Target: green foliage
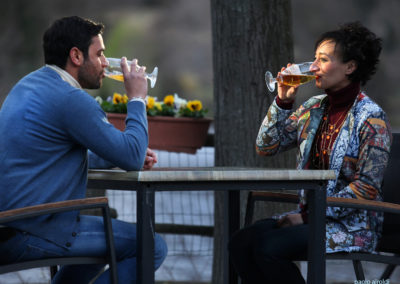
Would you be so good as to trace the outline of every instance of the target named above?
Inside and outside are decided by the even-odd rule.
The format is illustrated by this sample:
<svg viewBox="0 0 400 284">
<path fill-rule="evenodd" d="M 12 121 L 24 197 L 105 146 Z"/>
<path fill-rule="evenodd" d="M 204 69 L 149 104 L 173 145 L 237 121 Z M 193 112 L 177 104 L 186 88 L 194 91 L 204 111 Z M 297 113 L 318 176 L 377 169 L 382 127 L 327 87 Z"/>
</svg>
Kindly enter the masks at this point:
<svg viewBox="0 0 400 284">
<path fill-rule="evenodd" d="M 179 97 L 177 94 L 165 96 L 163 102 L 158 102 L 155 97 L 148 96 L 146 107 L 148 116 L 158 116 L 156 115 L 165 116 L 170 116 L 172 117 L 176 116 L 185 117 L 202 118 L 208 111 L 207 109 L 203 109 L 201 101 L 198 100 L 188 101 Z"/>
<path fill-rule="evenodd" d="M 161 104 L 161 110 L 158 111 L 158 115 L 167 116 L 175 116 L 175 112 L 174 108 L 165 104 Z"/>
<path fill-rule="evenodd" d="M 107 101 L 103 101 L 101 104 L 102 109 L 106 112 L 113 113 L 127 113 L 127 106 L 125 103 L 121 103 L 115 104 L 111 102 Z"/>
<path fill-rule="evenodd" d="M 203 118 L 208 111 L 207 109 L 195 110 L 196 111 L 189 109 L 186 105 L 185 107 L 181 107 L 179 110 L 179 115 L 183 117 L 184 117 Z"/>
</svg>

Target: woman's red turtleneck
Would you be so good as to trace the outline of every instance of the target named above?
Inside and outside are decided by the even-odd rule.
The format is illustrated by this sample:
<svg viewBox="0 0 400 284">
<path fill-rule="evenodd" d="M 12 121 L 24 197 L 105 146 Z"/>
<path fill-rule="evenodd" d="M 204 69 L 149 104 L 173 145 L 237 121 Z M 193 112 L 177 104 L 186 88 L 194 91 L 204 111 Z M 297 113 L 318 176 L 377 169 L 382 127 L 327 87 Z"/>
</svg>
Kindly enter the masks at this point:
<svg viewBox="0 0 400 284">
<path fill-rule="evenodd" d="M 329 113 L 328 111 L 329 123 L 332 124 L 337 124 L 337 121 L 343 112 L 348 110 L 353 104 L 356 98 L 360 91 L 360 82 L 353 82 L 345 87 L 337 91 L 333 92 L 326 90 L 325 91 L 328 96 L 329 103 L 328 107 Z"/>
<path fill-rule="evenodd" d="M 329 160 L 331 151 L 334 143 L 347 116 L 347 114 L 354 102 L 360 91 L 360 84 L 358 83 L 351 83 L 347 86 L 337 91 L 333 92 L 329 90 L 325 90 L 328 97 L 328 102 L 326 106 L 324 114 L 317 132 L 310 159 L 312 163 L 311 167 L 319 169 L 329 169 Z M 329 129 L 329 135 L 325 132 Z"/>
</svg>

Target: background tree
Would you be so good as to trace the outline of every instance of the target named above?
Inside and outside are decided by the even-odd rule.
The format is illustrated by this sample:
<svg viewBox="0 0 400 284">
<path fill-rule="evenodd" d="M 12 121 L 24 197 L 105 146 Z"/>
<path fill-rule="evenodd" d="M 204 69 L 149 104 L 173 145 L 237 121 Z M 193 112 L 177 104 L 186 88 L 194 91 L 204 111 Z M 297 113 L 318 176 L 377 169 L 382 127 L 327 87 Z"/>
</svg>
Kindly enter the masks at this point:
<svg viewBox="0 0 400 284">
<path fill-rule="evenodd" d="M 256 0 L 252 1 L 232 0 L 211 0 L 211 7 L 213 56 L 215 120 L 215 166 L 280 167 L 294 167 L 294 153 L 287 153 L 271 158 L 259 157 L 255 152 L 255 139 L 261 122 L 274 96 L 267 91 L 264 81 L 264 74 L 266 69 L 277 70 L 288 62 L 293 62 L 293 49 L 291 11 L 290 0 L 274 1 Z M 225 249 L 222 236 L 223 212 L 224 194 L 217 192 L 215 196 L 215 219 L 213 279 L 213 283 L 223 283 L 223 267 L 222 256 Z M 240 200 L 245 200 L 243 195 Z"/>
</svg>

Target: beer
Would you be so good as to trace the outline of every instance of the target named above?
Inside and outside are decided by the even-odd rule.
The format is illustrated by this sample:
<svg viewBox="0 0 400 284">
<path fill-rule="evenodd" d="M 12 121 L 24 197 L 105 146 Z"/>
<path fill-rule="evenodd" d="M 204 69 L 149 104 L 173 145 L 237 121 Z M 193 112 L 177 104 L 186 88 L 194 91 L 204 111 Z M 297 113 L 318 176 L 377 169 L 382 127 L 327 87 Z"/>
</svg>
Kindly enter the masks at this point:
<svg viewBox="0 0 400 284">
<path fill-rule="evenodd" d="M 289 66 L 281 72 L 280 76 L 275 79 L 270 71 L 266 71 L 265 78 L 266 84 L 270 92 L 274 92 L 276 83 L 278 82 L 285 85 L 292 86 L 296 86 L 304 84 L 316 78 L 312 70 L 313 62 L 303 62 L 305 63 L 293 64 Z"/>
<path fill-rule="evenodd" d="M 111 79 L 112 79 L 123 82 L 124 80 L 123 74 L 107 74 L 106 76 Z"/>
<path fill-rule="evenodd" d="M 121 64 L 121 59 L 115 58 L 106 58 L 107 60 L 108 65 L 105 69 L 105 76 L 111 79 L 118 80 L 116 81 L 124 82 L 124 78 L 122 73 Z M 151 88 L 153 88 L 156 82 L 158 73 L 158 69 L 159 68 L 155 67 L 152 73 L 145 73 L 145 78 L 149 80 Z M 127 61 L 128 66 L 128 70 L 129 69 L 132 63 L 131 61 Z M 137 66 L 138 69 L 141 66 Z"/>
<path fill-rule="evenodd" d="M 304 84 L 316 78 L 316 76 L 314 75 L 285 75 L 283 74 L 277 78 L 277 81 L 282 84 L 289 86 L 296 86 Z"/>
</svg>

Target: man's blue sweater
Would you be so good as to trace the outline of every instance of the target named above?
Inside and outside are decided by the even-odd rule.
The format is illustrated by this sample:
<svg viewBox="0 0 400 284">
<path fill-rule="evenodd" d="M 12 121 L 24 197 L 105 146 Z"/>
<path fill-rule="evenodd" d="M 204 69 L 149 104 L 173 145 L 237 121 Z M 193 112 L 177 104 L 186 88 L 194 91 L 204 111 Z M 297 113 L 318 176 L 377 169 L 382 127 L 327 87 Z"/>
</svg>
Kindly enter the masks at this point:
<svg viewBox="0 0 400 284">
<path fill-rule="evenodd" d="M 46 66 L 25 77 L 13 88 L 4 102 L 0 112 L 0 211 L 49 202 L 83 198 L 86 192 L 88 160 L 87 149 L 114 165 L 126 170 L 139 170 L 143 165 L 148 142 L 147 123 L 145 107 L 142 102 L 134 101 L 128 103 L 128 112 L 125 131 L 121 132 L 108 123 L 105 114 L 97 102 L 86 92 L 67 83 L 54 71 Z M 28 221 L 12 222 L 9 226 L 47 239 L 61 246 L 68 247 L 73 241 L 74 232 L 79 232 L 79 224 L 78 211 L 35 218 Z"/>
</svg>

